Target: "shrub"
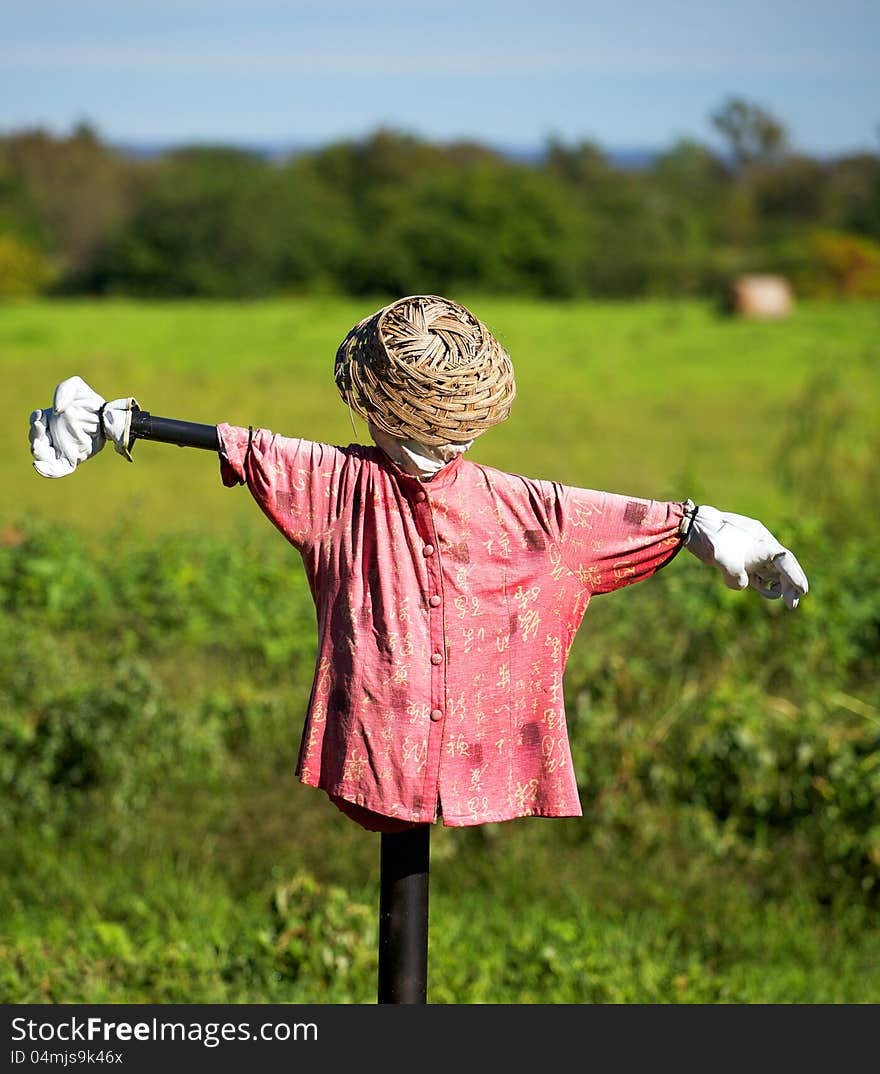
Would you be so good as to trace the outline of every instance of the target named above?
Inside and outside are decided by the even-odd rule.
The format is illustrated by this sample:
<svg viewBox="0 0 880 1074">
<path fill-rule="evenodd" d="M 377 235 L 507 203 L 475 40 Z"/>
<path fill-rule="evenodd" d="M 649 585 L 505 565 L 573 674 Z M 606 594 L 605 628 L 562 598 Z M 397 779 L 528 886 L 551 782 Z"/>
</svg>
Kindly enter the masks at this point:
<svg viewBox="0 0 880 1074">
<path fill-rule="evenodd" d="M 0 234 L 0 298 L 17 298 L 34 296 L 46 290 L 53 278 L 53 272 L 49 263 L 39 251 L 21 239 L 13 236 Z"/>
</svg>

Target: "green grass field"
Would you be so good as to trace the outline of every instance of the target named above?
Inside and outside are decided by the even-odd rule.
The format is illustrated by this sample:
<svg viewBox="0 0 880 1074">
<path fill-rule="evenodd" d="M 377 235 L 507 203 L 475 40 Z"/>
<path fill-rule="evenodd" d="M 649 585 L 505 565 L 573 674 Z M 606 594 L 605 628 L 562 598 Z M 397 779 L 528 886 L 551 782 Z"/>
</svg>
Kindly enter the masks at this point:
<svg viewBox="0 0 880 1074">
<path fill-rule="evenodd" d="M 855 844 L 880 857 L 875 791 L 880 765 L 874 466 L 880 410 L 880 304 L 805 305 L 783 322 L 729 321 L 700 303 L 548 304 L 464 297 L 514 356 L 519 392 L 511 420 L 479 440 L 471 457 L 515 472 L 636 495 L 693 498 L 762 518 L 780 537 L 807 536 L 814 591 L 792 616 L 750 594 L 730 594 L 695 561 L 677 562 L 650 583 L 598 603 L 574 651 L 566 695 L 576 719 L 586 817 L 433 832 L 429 1001 L 440 1003 L 827 1003 L 880 1001 L 880 932 L 873 903 L 833 871 Z M 374 1002 L 379 845 L 292 777 L 313 653 L 312 615 L 297 561 L 243 491 L 222 489 L 211 454 L 140 443 L 131 466 L 108 449 L 67 480 L 47 481 L 33 473 L 27 446 L 27 415 L 50 402 L 56 382 L 77 373 L 107 398 L 132 393 L 152 413 L 200 422 L 229 421 L 339 443 L 359 439 L 332 384 L 334 350 L 352 324 L 380 303 L 326 298 L 251 304 L 44 302 L 0 307 L 0 367 L 3 371 L 0 534 L 0 877 L 0 998 L 5 1002 Z M 719 771 L 736 786 L 727 817 L 702 805 Z M 695 800 L 662 794 L 695 749 Z M 89 786 L 75 762 L 94 750 Z M 264 618 L 272 635 L 265 645 L 254 639 Z"/>
<path fill-rule="evenodd" d="M 773 518 L 800 506 L 800 490 L 786 485 L 777 467 L 790 413 L 819 374 L 836 375 L 860 429 L 874 428 L 880 409 L 876 367 L 880 359 L 880 306 L 871 303 L 804 307 L 788 321 L 762 323 L 722 319 L 704 304 L 560 304 L 476 299 L 471 305 L 509 349 L 515 364 L 519 394 L 510 421 L 485 435 L 472 449 L 471 458 L 530 476 L 656 498 L 693 496 L 735 511 Z M 0 462 L 4 490 L 3 518 L 9 523 L 29 511 L 92 531 L 98 504 L 141 529 L 193 528 L 227 532 L 258 523 L 244 497 L 223 493 L 210 457 L 159 445 L 139 445 L 133 468 L 108 452 L 77 473 L 76 481 L 45 482 L 30 471 L 26 435 L 30 410 L 50 405 L 55 384 L 76 373 L 107 399 L 130 394 L 154 414 L 207 423 L 227 421 L 335 443 L 362 439 L 367 433 L 357 418 L 355 430 L 331 380 L 335 350 L 350 326 L 380 303 L 322 299 L 238 305 L 100 303 L 28 304 L 0 309 L 0 359 L 4 375 Z"/>
</svg>

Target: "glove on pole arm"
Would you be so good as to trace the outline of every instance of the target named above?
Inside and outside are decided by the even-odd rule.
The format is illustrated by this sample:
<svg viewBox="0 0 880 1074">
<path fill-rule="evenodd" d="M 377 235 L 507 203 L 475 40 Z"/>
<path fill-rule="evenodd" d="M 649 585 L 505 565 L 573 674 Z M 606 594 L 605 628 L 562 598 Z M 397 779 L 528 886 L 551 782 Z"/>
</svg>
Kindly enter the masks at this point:
<svg viewBox="0 0 880 1074">
<path fill-rule="evenodd" d="M 131 415 L 130 440 L 140 439 L 168 443 L 183 447 L 191 447 L 215 451 L 219 451 L 220 447 L 216 426 L 188 422 L 156 416 L 146 411 L 135 409 Z"/>
<path fill-rule="evenodd" d="M 30 416 L 29 440 L 35 468 L 42 477 L 58 478 L 70 475 L 83 463 L 101 451 L 107 441 L 112 442 L 117 453 L 132 462 L 131 447 L 135 439 L 145 439 L 217 451 L 221 448 L 215 426 L 190 423 L 154 416 L 141 409 L 135 398 L 129 396 L 108 402 L 78 376 L 72 376 L 56 386 L 52 407 L 34 410 Z"/>
</svg>

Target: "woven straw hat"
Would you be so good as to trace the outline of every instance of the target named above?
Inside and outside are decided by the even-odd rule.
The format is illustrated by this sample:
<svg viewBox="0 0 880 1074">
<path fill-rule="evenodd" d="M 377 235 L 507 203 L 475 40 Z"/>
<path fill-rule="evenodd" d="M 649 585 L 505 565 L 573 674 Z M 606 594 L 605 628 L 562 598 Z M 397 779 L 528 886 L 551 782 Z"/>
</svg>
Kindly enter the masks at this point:
<svg viewBox="0 0 880 1074">
<path fill-rule="evenodd" d="M 401 298 L 358 323 L 348 334 L 337 351 L 334 378 L 342 398 L 359 416 L 395 437 L 433 445 L 467 441 L 507 418 L 516 392 L 511 357 L 486 328 L 468 309 L 450 300 L 431 294 Z"/>
</svg>

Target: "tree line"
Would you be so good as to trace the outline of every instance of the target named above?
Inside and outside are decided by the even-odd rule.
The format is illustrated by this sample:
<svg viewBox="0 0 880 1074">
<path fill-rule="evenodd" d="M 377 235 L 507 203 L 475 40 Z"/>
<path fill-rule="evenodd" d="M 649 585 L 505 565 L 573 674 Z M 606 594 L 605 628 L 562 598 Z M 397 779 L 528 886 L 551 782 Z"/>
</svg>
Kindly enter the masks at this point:
<svg viewBox="0 0 880 1074">
<path fill-rule="evenodd" d="M 107 144 L 86 124 L 63 138 L 38 129 L 13 132 L 0 139 L 0 295 L 44 293 L 173 297 L 244 298 L 325 291 L 352 294 L 486 292 L 551 298 L 719 295 L 732 277 L 746 271 L 786 274 L 801 293 L 812 295 L 880 295 L 880 153 L 867 151 L 826 159 L 792 150 L 783 125 L 762 107 L 734 96 L 709 116 L 723 150 L 687 138 L 658 153 L 643 168 L 622 167 L 593 142 L 550 140 L 534 161 L 515 160 L 480 143 L 440 144 L 383 128 L 362 139 L 341 141 L 279 160 L 236 147 L 203 145 L 172 149 L 153 158 L 137 158 Z"/>
</svg>

